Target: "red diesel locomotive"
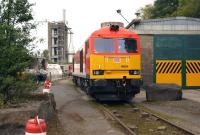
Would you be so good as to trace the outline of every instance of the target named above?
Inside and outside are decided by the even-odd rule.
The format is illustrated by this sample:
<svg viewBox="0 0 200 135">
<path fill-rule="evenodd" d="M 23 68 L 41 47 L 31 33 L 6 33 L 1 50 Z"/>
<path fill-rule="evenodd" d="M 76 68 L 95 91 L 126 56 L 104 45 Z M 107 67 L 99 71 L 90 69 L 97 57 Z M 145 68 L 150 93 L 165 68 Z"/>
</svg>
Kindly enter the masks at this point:
<svg viewBox="0 0 200 135">
<path fill-rule="evenodd" d="M 85 91 L 92 96 L 98 99 L 103 100 L 115 99 L 130 100 L 136 94 L 140 92 L 140 87 L 142 83 L 141 72 L 141 63 L 140 44 L 140 40 L 138 35 L 134 32 L 129 31 L 117 25 L 110 25 L 112 26 L 102 28 L 92 33 L 80 50 L 76 52 L 73 58 L 73 72 L 72 74 L 74 83 L 79 86 Z"/>
</svg>

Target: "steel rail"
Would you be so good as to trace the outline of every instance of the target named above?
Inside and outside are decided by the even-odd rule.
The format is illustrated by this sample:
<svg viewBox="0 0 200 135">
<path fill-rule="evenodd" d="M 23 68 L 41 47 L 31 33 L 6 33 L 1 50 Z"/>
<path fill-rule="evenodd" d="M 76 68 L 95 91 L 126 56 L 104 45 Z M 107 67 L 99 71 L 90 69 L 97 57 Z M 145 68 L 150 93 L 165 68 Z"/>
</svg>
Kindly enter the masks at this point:
<svg viewBox="0 0 200 135">
<path fill-rule="evenodd" d="M 141 108 L 139 109 L 141 110 L 148 113 L 153 116 L 161 120 L 166 123 L 179 129 L 180 130 L 181 130 L 187 133 L 188 134 L 192 135 L 196 135 L 198 133 L 193 133 L 193 132 L 189 130 L 174 123 L 162 117 L 157 114 L 154 113 L 144 106 L 140 105 L 136 105 L 137 107 Z M 135 106 L 135 105 L 132 104 L 131 105 L 132 107 Z M 146 108 L 147 109 L 142 109 L 142 108 Z"/>
<path fill-rule="evenodd" d="M 100 107 L 103 112 L 109 115 L 109 117 L 110 117 L 116 121 L 125 131 L 128 135 L 136 135 L 136 133 L 132 131 L 129 127 L 118 118 L 109 110 L 103 106 L 101 105 Z"/>
</svg>

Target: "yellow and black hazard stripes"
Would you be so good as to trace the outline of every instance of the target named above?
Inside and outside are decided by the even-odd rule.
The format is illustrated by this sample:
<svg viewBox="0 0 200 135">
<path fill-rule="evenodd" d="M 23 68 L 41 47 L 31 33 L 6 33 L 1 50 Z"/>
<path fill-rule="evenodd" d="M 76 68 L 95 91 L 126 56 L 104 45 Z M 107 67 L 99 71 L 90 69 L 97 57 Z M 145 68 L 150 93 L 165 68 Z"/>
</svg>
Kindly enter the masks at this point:
<svg viewBox="0 0 200 135">
<path fill-rule="evenodd" d="M 180 73 L 181 71 L 182 66 L 180 65 L 182 65 L 181 62 L 173 61 L 164 61 L 160 62 L 162 61 L 157 61 L 156 64 L 156 73 L 163 74 L 171 73 L 169 74 L 174 73 Z"/>
<path fill-rule="evenodd" d="M 186 63 L 186 86 L 200 86 L 200 60 L 187 60 Z"/>
<path fill-rule="evenodd" d="M 191 61 L 187 61 L 186 64 L 186 73 L 191 73 L 195 74 L 196 73 L 200 73 L 200 61 L 190 60 Z"/>
<path fill-rule="evenodd" d="M 156 83 L 173 83 L 177 84 L 181 86 L 182 84 L 182 61 L 180 60 L 156 60 Z"/>
<path fill-rule="evenodd" d="M 182 79 L 186 78 L 185 79 L 185 83 L 186 82 L 185 86 L 187 87 L 196 86 L 200 86 L 200 60 L 186 60 L 185 66 L 181 66 L 183 65 L 181 60 L 156 60 L 156 83 L 175 83 L 181 86 L 182 86 Z M 186 68 L 183 68 L 184 67 Z M 182 72 L 183 71 L 185 72 Z"/>
</svg>

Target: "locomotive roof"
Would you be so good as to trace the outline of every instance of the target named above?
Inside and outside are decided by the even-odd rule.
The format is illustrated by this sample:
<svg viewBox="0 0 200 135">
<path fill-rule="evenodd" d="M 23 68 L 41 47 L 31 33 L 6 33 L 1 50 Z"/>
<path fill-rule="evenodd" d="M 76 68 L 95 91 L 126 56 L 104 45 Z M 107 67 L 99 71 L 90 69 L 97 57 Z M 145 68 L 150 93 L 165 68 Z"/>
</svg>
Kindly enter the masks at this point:
<svg viewBox="0 0 200 135">
<path fill-rule="evenodd" d="M 100 29 L 95 31 L 95 32 L 92 33 L 90 37 L 132 37 L 137 38 L 139 37 L 135 32 L 127 30 L 127 29 L 120 27 L 119 26 L 119 30 L 115 31 L 110 30 L 110 27 L 104 27 Z"/>
<path fill-rule="evenodd" d="M 100 29 L 93 32 L 90 36 L 90 37 L 87 38 L 87 40 L 91 37 L 103 37 L 101 38 L 106 37 L 115 38 L 115 37 L 130 38 L 130 37 L 133 38 L 139 38 L 138 34 L 137 33 L 121 27 L 120 26 L 118 31 L 112 31 L 111 32 L 110 27 L 102 27 L 104 28 L 100 28 Z M 77 53 L 78 51 L 79 53 L 82 48 L 83 50 L 83 48 L 84 45 L 80 47 L 76 52 Z"/>
</svg>

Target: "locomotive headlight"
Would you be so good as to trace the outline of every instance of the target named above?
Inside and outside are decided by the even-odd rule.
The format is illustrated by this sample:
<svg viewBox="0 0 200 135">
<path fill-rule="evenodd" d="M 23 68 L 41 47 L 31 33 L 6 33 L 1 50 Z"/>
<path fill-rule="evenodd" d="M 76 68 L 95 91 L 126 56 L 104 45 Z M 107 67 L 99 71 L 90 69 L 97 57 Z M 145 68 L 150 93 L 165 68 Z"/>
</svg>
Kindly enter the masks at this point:
<svg viewBox="0 0 200 135">
<path fill-rule="evenodd" d="M 129 74 L 132 75 L 139 75 L 140 74 L 140 70 L 129 70 Z"/>
<path fill-rule="evenodd" d="M 102 70 L 93 70 L 93 75 L 103 75 L 104 73 L 104 71 Z"/>
</svg>

